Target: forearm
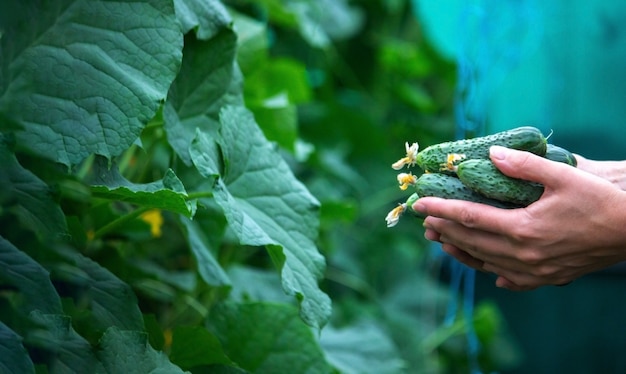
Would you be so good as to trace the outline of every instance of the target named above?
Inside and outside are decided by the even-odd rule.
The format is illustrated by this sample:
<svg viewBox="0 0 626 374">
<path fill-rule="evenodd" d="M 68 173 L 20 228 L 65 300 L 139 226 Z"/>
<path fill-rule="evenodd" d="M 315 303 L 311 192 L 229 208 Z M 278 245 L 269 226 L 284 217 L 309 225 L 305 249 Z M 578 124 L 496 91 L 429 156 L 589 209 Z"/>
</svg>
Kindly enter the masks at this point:
<svg viewBox="0 0 626 374">
<path fill-rule="evenodd" d="M 579 169 L 589 172 L 611 182 L 612 183 L 618 186 L 623 190 L 626 190 L 626 161 L 602 161 L 590 160 L 576 154 Z"/>
</svg>

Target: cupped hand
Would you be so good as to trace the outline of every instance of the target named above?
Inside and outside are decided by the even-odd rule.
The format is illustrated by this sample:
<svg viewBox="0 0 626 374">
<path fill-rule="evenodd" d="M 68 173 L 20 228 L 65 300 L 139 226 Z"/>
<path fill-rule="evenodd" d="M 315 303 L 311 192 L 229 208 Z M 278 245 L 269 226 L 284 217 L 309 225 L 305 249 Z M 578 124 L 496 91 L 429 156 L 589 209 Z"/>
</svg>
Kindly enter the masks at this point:
<svg viewBox="0 0 626 374">
<path fill-rule="evenodd" d="M 610 266 L 626 259 L 626 193 L 617 185 L 590 172 L 546 159 L 527 152 L 492 146 L 491 159 L 503 173 L 510 176 L 544 184 L 545 190 L 540 199 L 527 207 L 516 209 L 502 209 L 466 201 L 426 197 L 419 199 L 412 208 L 428 216 L 424 221 L 426 239 L 442 242 L 442 249 L 467 265 L 480 270 L 498 274 L 495 285 L 513 290 L 529 290 L 545 285 L 556 285 L 565 284 L 588 273 Z"/>
</svg>

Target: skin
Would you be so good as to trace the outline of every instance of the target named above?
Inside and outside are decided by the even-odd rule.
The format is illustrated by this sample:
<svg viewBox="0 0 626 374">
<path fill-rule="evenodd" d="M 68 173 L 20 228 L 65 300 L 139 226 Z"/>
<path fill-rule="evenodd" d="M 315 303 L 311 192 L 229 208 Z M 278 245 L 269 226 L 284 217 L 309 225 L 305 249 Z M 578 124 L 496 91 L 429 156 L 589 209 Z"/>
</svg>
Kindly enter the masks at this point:
<svg viewBox="0 0 626 374">
<path fill-rule="evenodd" d="M 429 240 L 441 242 L 443 250 L 461 262 L 475 269 L 497 274 L 496 286 L 517 291 L 530 290 L 546 285 L 561 285 L 566 284 L 582 276 L 626 260 L 626 161 L 593 161 L 577 155 L 578 168 L 545 159 L 527 152 L 492 146 L 490 156 L 495 165 L 506 175 L 540 183 L 545 187 L 542 197 L 534 203 L 524 208 L 514 209 L 502 209 L 466 201 L 425 197 L 417 200 L 412 208 L 428 216 L 424 221 L 425 237 Z"/>
</svg>

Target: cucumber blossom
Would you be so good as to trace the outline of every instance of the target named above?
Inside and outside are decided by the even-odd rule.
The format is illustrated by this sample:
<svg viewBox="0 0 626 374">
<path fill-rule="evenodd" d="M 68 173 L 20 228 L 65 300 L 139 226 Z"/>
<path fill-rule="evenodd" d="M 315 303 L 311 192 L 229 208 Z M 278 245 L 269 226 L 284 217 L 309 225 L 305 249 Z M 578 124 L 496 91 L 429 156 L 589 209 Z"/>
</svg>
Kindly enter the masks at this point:
<svg viewBox="0 0 626 374">
<path fill-rule="evenodd" d="M 456 166 L 465 160 L 474 159 L 488 159 L 490 147 L 496 145 L 503 146 L 509 148 L 528 151 L 541 156 L 545 156 L 547 145 L 547 138 L 543 136 L 540 130 L 531 126 L 524 126 L 513 129 L 504 131 L 486 136 L 447 142 L 432 145 L 419 152 L 416 157 L 416 162 L 424 171 L 434 173 L 444 173 L 453 174 Z"/>
<path fill-rule="evenodd" d="M 493 199 L 523 206 L 527 206 L 540 198 L 545 188 L 540 184 L 507 176 L 498 170 L 496 166 L 488 159 L 473 159 L 465 161 L 458 165 L 457 170 L 458 177 L 462 184 L 484 196 Z"/>
<path fill-rule="evenodd" d="M 417 194 L 421 197 L 432 196 L 449 199 L 456 199 L 485 204 L 501 208 L 516 208 L 521 206 L 513 203 L 499 201 L 485 196 L 473 190 L 467 186 L 458 178 L 454 176 L 441 173 L 424 173 L 417 180 L 414 187 Z"/>
</svg>

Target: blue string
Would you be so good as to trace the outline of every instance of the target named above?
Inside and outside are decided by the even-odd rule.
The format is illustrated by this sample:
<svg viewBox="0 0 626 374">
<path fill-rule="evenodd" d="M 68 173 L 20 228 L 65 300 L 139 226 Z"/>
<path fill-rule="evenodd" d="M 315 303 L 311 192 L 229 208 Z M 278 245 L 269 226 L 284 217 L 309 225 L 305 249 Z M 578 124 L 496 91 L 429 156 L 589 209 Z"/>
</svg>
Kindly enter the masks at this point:
<svg viewBox="0 0 626 374">
<path fill-rule="evenodd" d="M 456 138 L 461 139 L 466 137 L 483 135 L 485 131 L 489 100 L 495 89 L 501 82 L 509 71 L 520 61 L 523 53 L 536 48 L 541 33 L 540 22 L 534 22 L 537 17 L 535 0 L 514 0 L 505 2 L 501 0 L 465 0 L 458 22 L 461 37 L 459 41 L 457 58 L 458 80 L 455 97 Z M 450 261 L 451 278 L 450 282 L 451 298 L 444 322 L 447 326 L 452 324 L 458 314 L 458 306 L 459 294 L 462 288 L 462 314 L 467 326 L 466 335 L 470 369 L 472 373 L 481 373 L 478 358 L 480 350 L 480 343 L 473 325 L 476 271 L 455 261 Z"/>
<path fill-rule="evenodd" d="M 543 33 L 541 16 L 538 12 L 540 0 L 460 0 L 457 23 L 456 42 L 457 81 L 454 103 L 454 112 L 456 128 L 455 135 L 457 139 L 483 135 L 486 131 L 489 102 L 497 88 L 524 56 L 536 49 Z M 467 325 L 467 351 L 471 373 L 481 373 L 478 361 L 480 344 L 473 325 L 476 271 L 452 259 L 446 262 L 450 268 L 450 286 L 451 298 L 446 311 L 443 325 L 450 326 L 459 314 L 459 301 L 462 297 L 462 315 Z M 421 5 L 438 6 L 431 3 L 421 3 L 428 0 L 412 0 L 416 10 Z M 438 247 L 438 256 L 448 256 Z"/>
</svg>

